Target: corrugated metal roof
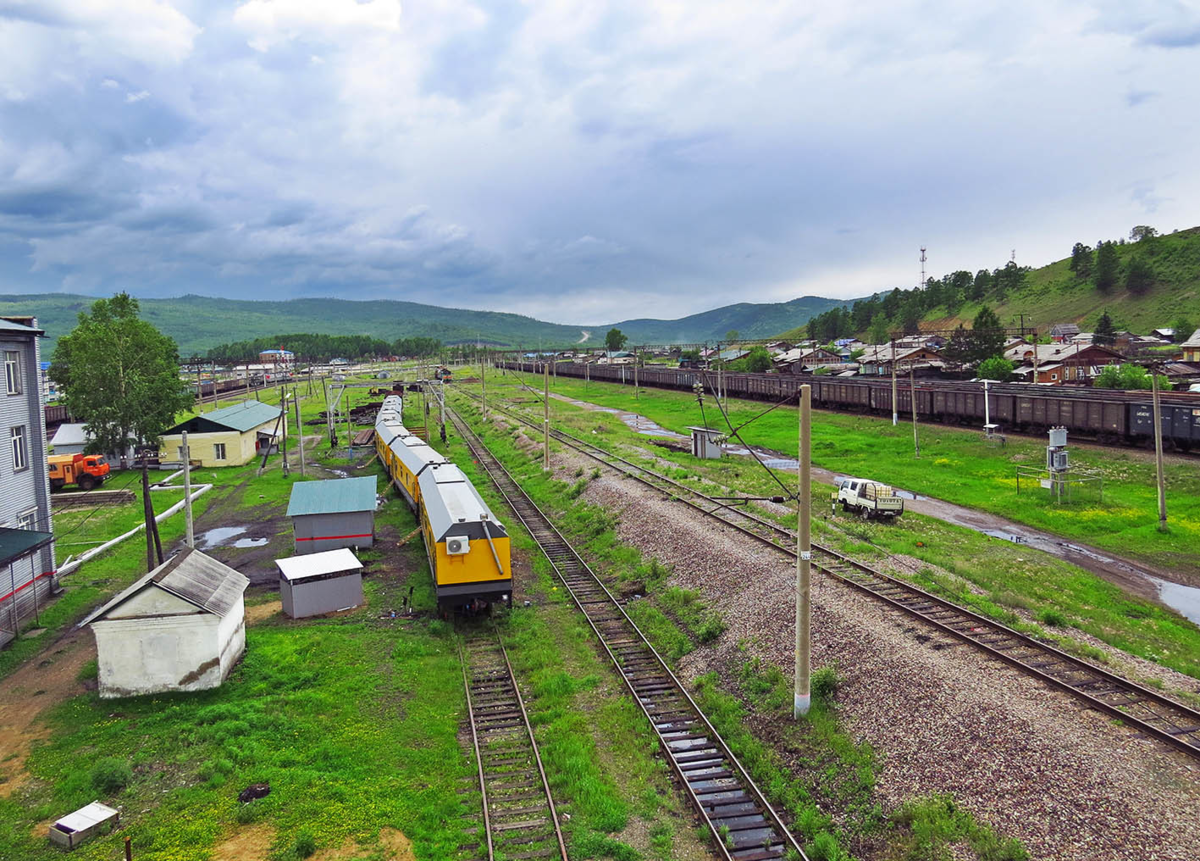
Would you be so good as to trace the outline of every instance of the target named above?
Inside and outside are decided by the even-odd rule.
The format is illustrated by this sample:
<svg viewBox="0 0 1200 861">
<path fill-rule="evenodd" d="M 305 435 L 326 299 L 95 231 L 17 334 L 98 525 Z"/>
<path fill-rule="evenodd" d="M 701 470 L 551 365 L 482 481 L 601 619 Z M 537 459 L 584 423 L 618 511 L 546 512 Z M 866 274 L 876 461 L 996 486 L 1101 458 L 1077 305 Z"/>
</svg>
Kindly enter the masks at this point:
<svg viewBox="0 0 1200 861">
<path fill-rule="evenodd" d="M 199 551 L 189 548 L 180 552 L 141 578 L 83 620 L 80 626 L 96 621 L 146 587 L 153 584 L 206 611 L 222 617 L 231 611 L 249 584 L 249 580 L 237 571 Z"/>
<path fill-rule="evenodd" d="M 51 441 L 51 445 L 57 446 L 68 445 L 85 445 L 90 441 L 85 432 L 83 423 L 64 423 L 59 426 Z"/>
<path fill-rule="evenodd" d="M 297 482 L 292 488 L 287 515 L 294 516 L 365 511 L 373 511 L 376 506 L 376 496 L 377 482 L 375 476 L 354 478 Z"/>
<path fill-rule="evenodd" d="M 14 322 L 6 319 L 0 318 L 0 331 L 5 331 L 29 335 L 39 335 L 43 334 L 43 330 L 33 328 L 29 326 Z"/>
<path fill-rule="evenodd" d="M 276 560 L 276 564 L 284 578 L 290 581 L 300 580 L 332 573 L 351 572 L 362 568 L 362 564 L 349 548 L 340 548 L 333 550 Z"/>
<path fill-rule="evenodd" d="M 197 417 L 243 433 L 269 422 L 275 421 L 281 413 L 279 407 L 255 401 L 248 401 L 232 406 L 202 414 Z M 164 435 L 179 433 L 180 424 L 167 431 Z"/>
</svg>

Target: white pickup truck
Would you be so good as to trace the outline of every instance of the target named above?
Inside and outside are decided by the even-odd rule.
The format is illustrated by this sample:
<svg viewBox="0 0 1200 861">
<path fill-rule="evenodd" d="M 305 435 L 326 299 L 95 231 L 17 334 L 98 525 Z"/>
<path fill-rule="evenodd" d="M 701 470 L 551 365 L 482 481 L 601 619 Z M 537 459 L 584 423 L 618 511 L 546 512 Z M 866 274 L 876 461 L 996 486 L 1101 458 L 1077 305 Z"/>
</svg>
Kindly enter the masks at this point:
<svg viewBox="0 0 1200 861">
<path fill-rule="evenodd" d="M 864 519 L 876 517 L 896 517 L 904 512 L 904 500 L 896 495 L 892 487 L 874 481 L 851 477 L 844 477 L 837 480 L 838 491 L 835 497 L 835 504 L 839 501 L 844 511 L 857 513 Z"/>
</svg>

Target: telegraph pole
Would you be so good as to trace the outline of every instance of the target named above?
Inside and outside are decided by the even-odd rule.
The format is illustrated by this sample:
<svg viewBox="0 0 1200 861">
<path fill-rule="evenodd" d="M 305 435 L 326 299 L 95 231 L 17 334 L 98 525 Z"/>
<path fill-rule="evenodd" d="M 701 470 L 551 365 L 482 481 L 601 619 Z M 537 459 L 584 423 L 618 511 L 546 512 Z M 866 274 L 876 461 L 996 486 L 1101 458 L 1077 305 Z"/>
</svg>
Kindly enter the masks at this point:
<svg viewBox="0 0 1200 861">
<path fill-rule="evenodd" d="M 802 387 L 799 411 L 799 471 L 798 526 L 795 651 L 794 717 L 798 719 L 808 713 L 811 703 L 810 681 L 811 669 L 811 597 L 810 593 L 811 567 L 811 543 L 810 528 L 811 506 L 811 385 L 806 383 Z"/>
<path fill-rule="evenodd" d="M 892 417 L 893 427 L 898 425 L 897 377 L 896 344 L 894 334 L 891 340 L 891 356 L 892 384 L 891 388 L 892 410 Z"/>
<path fill-rule="evenodd" d="M 190 467 L 190 451 L 187 432 L 185 430 L 182 434 L 182 441 L 185 496 L 184 500 L 186 533 L 185 541 L 187 546 L 194 548 L 194 529 L 191 490 Z"/>
<path fill-rule="evenodd" d="M 549 434 L 550 418 L 549 395 L 549 370 L 548 365 L 543 364 L 544 380 L 544 409 L 543 440 L 544 444 L 543 471 L 547 472 L 550 470 L 549 449 Z"/>
<path fill-rule="evenodd" d="M 1154 433 L 1157 488 L 1158 512 L 1158 530 L 1162 532 L 1167 530 L 1167 519 L 1165 495 L 1162 432 L 1159 391 L 1158 387 L 1156 370 L 1153 365 L 1151 369 L 1152 385 L 1152 397 Z"/>
<path fill-rule="evenodd" d="M 305 459 L 304 452 L 304 440 L 301 419 L 300 404 L 298 395 L 294 387 L 293 393 L 295 416 L 298 445 L 300 473 L 302 477 L 306 475 Z"/>
<path fill-rule="evenodd" d="M 913 428 L 915 458 L 919 459 L 920 455 L 918 430 L 917 411 L 917 407 L 915 393 L 915 374 L 913 365 L 910 361 L 910 397 Z"/>
<path fill-rule="evenodd" d="M 481 403 L 481 420 L 486 422 L 487 418 L 486 393 L 486 371 L 484 358 L 481 352 L 480 359 L 480 369 L 481 391 L 482 402 Z"/>
<path fill-rule="evenodd" d="M 280 386 L 280 435 L 277 439 L 281 456 L 282 470 L 284 476 L 290 476 L 288 460 L 288 455 L 286 450 L 287 438 L 287 414 L 286 389 Z"/>
</svg>

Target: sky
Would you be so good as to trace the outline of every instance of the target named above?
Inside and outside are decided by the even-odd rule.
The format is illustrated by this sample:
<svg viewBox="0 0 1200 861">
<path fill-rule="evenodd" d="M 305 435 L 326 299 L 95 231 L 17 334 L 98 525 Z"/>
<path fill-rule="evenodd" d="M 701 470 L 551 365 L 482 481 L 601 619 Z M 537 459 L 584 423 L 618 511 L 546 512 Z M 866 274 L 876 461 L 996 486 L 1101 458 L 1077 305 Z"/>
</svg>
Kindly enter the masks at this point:
<svg viewBox="0 0 1200 861">
<path fill-rule="evenodd" d="M 1037 266 L 1068 255 L 1073 242 L 1118 238 L 1140 223 L 1166 231 L 1200 225 L 1200 5 L 1196 0 L 944 2 L 561 2 L 342 0 L 0 0 L 0 293 L 58 292 L 277 299 L 296 297 L 387 298 L 526 314 L 554 322 L 596 324 L 646 316 L 673 318 L 734 302 L 776 302 L 807 295 L 847 298 L 919 283 L 919 247 L 927 246 L 929 275 L 1018 263 Z"/>
</svg>

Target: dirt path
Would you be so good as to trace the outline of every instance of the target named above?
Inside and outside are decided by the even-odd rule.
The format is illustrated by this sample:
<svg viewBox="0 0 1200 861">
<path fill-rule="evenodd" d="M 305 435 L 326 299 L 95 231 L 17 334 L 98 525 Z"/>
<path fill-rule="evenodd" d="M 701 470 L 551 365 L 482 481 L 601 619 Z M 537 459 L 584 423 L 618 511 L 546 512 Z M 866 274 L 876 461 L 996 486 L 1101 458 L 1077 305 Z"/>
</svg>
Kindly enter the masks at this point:
<svg viewBox="0 0 1200 861">
<path fill-rule="evenodd" d="M 85 692 L 87 686 L 77 678 L 83 665 L 96 657 L 95 643 L 90 631 L 73 631 L 24 664 L 0 684 L 0 797 L 8 797 L 29 779 L 24 765 L 33 743 L 48 736 L 49 730 L 38 722 L 40 717 L 46 710 L 71 697 Z"/>
</svg>

